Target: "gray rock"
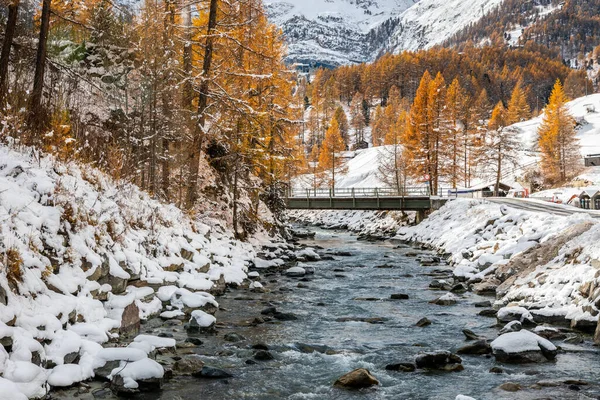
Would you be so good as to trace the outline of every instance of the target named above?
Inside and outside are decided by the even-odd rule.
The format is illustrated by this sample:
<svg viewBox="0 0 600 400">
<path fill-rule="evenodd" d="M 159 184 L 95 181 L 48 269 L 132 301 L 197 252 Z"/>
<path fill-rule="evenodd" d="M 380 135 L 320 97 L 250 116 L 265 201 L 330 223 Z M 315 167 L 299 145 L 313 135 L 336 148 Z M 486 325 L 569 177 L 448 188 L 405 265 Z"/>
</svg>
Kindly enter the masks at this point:
<svg viewBox="0 0 600 400">
<path fill-rule="evenodd" d="M 177 375 L 192 375 L 200 373 L 204 367 L 204 363 L 198 355 L 184 355 L 178 360 L 173 364 L 173 372 Z"/>
<path fill-rule="evenodd" d="M 458 349 L 457 354 L 462 354 L 479 355 L 490 354 L 492 353 L 492 349 L 489 343 L 485 340 L 479 340 L 470 343 Z"/>
<path fill-rule="evenodd" d="M 420 369 L 428 369 L 455 372 L 461 371 L 465 368 L 462 365 L 462 359 L 458 356 L 448 351 L 436 351 L 418 355 L 415 360 L 416 367 Z"/>
<path fill-rule="evenodd" d="M 421 319 L 415 324 L 418 327 L 425 327 L 431 325 L 432 322 L 427 318 L 425 317 Z"/>
<path fill-rule="evenodd" d="M 371 374 L 369 370 L 362 368 L 351 371 L 344 375 L 337 380 L 334 384 L 334 386 L 347 389 L 360 389 L 370 387 L 379 384 L 379 381 Z"/>
<path fill-rule="evenodd" d="M 393 371 L 408 372 L 412 372 L 416 370 L 416 367 L 414 363 L 395 363 L 397 364 L 392 364 L 386 365 L 385 369 L 388 370 Z"/>
<path fill-rule="evenodd" d="M 265 350 L 258 350 L 254 355 L 254 359 L 260 361 L 266 361 L 273 360 L 274 358 L 272 354 L 269 351 Z"/>
<path fill-rule="evenodd" d="M 239 342 L 245 340 L 245 337 L 236 333 L 228 333 L 224 335 L 224 340 L 228 342 Z"/>
<path fill-rule="evenodd" d="M 125 387 L 123 379 L 120 375 L 116 375 L 112 378 L 110 387 L 112 391 L 116 394 L 120 396 L 126 396 L 138 393 L 143 392 L 157 391 L 162 389 L 163 379 L 161 378 L 140 379 L 135 382 L 139 383 L 137 388 L 129 388 Z"/>
</svg>

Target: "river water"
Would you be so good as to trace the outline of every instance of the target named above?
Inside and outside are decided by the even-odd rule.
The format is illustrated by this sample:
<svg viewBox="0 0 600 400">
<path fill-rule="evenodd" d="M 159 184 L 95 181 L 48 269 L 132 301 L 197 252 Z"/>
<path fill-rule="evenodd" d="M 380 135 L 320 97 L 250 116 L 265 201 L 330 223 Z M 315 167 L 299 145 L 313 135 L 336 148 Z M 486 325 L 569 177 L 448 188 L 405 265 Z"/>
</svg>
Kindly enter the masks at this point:
<svg viewBox="0 0 600 400">
<path fill-rule="evenodd" d="M 163 392 L 142 395 L 143 399 L 171 400 L 178 399 L 254 399 L 258 400 L 291 399 L 453 399 L 460 393 L 479 399 L 557 398 L 561 399 L 600 398 L 596 384 L 600 378 L 600 356 L 587 337 L 585 344 L 573 346 L 556 343 L 570 351 L 559 354 L 556 362 L 531 365 L 500 365 L 490 356 L 463 356 L 464 371 L 451 373 L 416 372 L 407 373 L 384 370 L 387 364 L 412 361 L 419 352 L 438 350 L 456 350 L 467 342 L 461 332 L 464 327 L 493 340 L 499 333 L 495 318 L 480 317 L 474 303 L 492 299 L 469 293 L 462 294 L 458 305 L 440 306 L 428 303 L 444 293 L 427 288 L 434 277 L 449 273 L 448 265 L 421 266 L 417 257 L 432 254 L 427 251 L 392 242 L 359 242 L 351 233 L 316 230 L 316 238 L 302 242 L 322 247 L 321 253 L 344 251 L 353 255 L 309 264 L 317 270 L 306 282 L 280 275 L 263 275 L 262 281 L 271 293 L 235 291 L 218 300 L 222 309 L 216 315 L 220 323 L 217 335 L 200 337 L 205 343 L 198 349 L 206 364 L 228 370 L 233 374 L 233 378 L 215 381 L 192 378 L 177 378 L 166 383 Z M 509 394 L 496 388 L 504 382 L 515 382 L 527 387 L 541 380 L 568 377 L 583 379 L 595 385 L 583 386 L 579 392 L 564 386 L 539 391 L 525 390 Z M 356 392 L 351 392 L 333 388 L 332 383 L 340 376 L 358 367 L 368 368 L 381 384 L 375 388 Z M 299 317 L 296 321 L 272 322 L 257 325 L 247 324 L 269 305 L 274 305 L 280 311 L 293 313 Z M 255 352 L 250 346 L 258 343 L 267 344 L 275 360 L 246 364 Z M 387 318 L 385 322 L 379 324 L 337 321 L 344 317 Z M 245 336 L 245 340 L 234 343 L 226 342 L 222 336 L 232 332 Z M 390 301 L 390 294 L 407 293 L 409 300 Z M 420 328 L 414 325 L 422 317 L 430 318 L 432 325 Z M 488 372 L 492 366 L 500 366 L 506 373 L 496 374 Z M 376 298 L 381 300 L 366 301 L 359 298 Z M 176 330 L 175 337 L 186 334 Z"/>
</svg>

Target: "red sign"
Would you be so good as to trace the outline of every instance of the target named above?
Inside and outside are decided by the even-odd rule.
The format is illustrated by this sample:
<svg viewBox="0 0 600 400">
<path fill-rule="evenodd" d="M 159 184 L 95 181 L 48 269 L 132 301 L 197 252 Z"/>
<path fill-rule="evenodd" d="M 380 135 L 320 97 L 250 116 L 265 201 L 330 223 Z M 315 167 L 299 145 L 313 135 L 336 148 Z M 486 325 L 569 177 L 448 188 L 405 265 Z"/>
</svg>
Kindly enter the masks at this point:
<svg viewBox="0 0 600 400">
<path fill-rule="evenodd" d="M 431 180 L 430 179 L 430 175 L 429 174 L 425 174 L 424 176 L 424 180 L 427 181 Z"/>
</svg>

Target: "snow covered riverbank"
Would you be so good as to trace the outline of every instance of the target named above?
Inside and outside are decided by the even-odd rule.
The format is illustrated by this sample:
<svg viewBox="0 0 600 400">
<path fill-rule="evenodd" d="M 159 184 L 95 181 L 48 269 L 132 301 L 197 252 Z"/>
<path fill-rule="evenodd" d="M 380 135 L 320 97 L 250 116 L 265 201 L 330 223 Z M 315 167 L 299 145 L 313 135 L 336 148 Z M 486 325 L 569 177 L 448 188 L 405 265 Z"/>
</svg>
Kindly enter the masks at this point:
<svg viewBox="0 0 600 400">
<path fill-rule="evenodd" d="M 215 321 L 201 311 L 213 312 L 218 306 L 214 296 L 224 291 L 226 284 L 241 284 L 256 253 L 252 245 L 233 240 L 231 233 L 214 221 L 204 223 L 187 215 L 176 207 L 158 202 L 131 184 L 113 181 L 97 170 L 72 163 L 66 164 L 0 147 L 0 344 L 0 399 L 40 398 L 52 387 L 68 386 L 98 374 L 100 369 L 109 367 L 106 378 L 118 381 L 120 390 L 136 390 L 139 383 L 162 378 L 163 368 L 147 356 L 157 348 L 175 346 L 174 340 L 138 336 L 127 349 L 107 353 L 101 348 L 127 335 L 135 336 L 141 321 L 162 313 L 166 319 L 178 316 L 196 317 L 193 321 L 196 325 Z"/>
<path fill-rule="evenodd" d="M 518 210 L 501 205 L 479 200 L 464 200 L 459 199 L 449 203 L 418 226 L 404 227 L 399 230 L 397 238 L 427 244 L 450 256 L 450 261 L 455 265 L 454 277 L 472 284 L 473 291 L 497 295 L 496 306 L 522 306 L 531 310 L 534 320 L 538 322 L 569 323 L 574 327 L 592 331 L 596 327 L 600 305 L 600 248 L 597 244 L 600 240 L 600 223 L 588 215 L 576 214 L 569 216 L 559 216 L 547 213 Z"/>
<path fill-rule="evenodd" d="M 361 211 L 329 210 L 294 210 L 287 213 L 288 218 L 293 222 L 322 227 L 326 229 L 339 229 L 348 230 L 361 236 L 368 237 L 390 237 L 395 235 L 400 227 L 408 224 L 415 219 L 415 212 L 410 212 L 404 213 L 400 211 Z"/>
</svg>

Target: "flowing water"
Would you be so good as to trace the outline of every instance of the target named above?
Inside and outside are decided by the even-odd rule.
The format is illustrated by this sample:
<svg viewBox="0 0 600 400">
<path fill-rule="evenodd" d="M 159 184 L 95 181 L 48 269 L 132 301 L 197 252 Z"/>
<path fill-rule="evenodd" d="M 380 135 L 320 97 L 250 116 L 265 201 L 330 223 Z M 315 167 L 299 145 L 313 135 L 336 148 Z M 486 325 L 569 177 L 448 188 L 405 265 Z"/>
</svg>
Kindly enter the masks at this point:
<svg viewBox="0 0 600 400">
<path fill-rule="evenodd" d="M 143 399 L 262 399 L 454 399 L 459 393 L 479 399 L 554 398 L 558 399 L 583 398 L 583 392 L 595 399 L 600 393 L 595 385 L 583 386 L 581 392 L 569 390 L 567 386 L 537 392 L 529 390 L 509 394 L 496 388 L 504 382 L 517 382 L 525 387 L 541 380 L 572 377 L 598 383 L 600 368 L 600 356 L 587 337 L 586 344 L 577 346 L 558 344 L 571 350 L 560 354 L 553 363 L 521 365 L 500 365 L 490 356 L 463 356 L 464 371 L 451 373 L 417 372 L 407 373 L 384 370 L 387 364 L 412 361 L 419 352 L 438 350 L 456 350 L 466 343 L 461 330 L 467 328 L 480 335 L 494 339 L 498 333 L 495 319 L 478 316 L 474 303 L 489 300 L 471 293 L 462 294 L 458 305 L 440 306 L 428 303 L 443 293 L 428 289 L 429 284 L 439 270 L 449 270 L 449 266 L 422 266 L 416 259 L 430 252 L 390 242 L 371 243 L 359 241 L 349 233 L 318 230 L 315 238 L 303 243 L 324 248 L 321 252 L 349 251 L 353 256 L 311 263 L 317 271 L 304 283 L 308 288 L 298 288 L 299 279 L 263 274 L 263 282 L 271 293 L 233 292 L 218 300 L 224 310 L 218 312 L 217 317 L 221 324 L 217 334 L 209 337 L 199 336 L 205 343 L 199 350 L 208 365 L 226 369 L 235 376 L 229 379 L 213 381 L 194 378 L 179 378 L 169 381 L 162 392 L 143 395 Z M 333 388 L 332 383 L 343 374 L 359 367 L 368 368 L 381 384 L 375 388 L 354 392 Z M 246 323 L 257 317 L 268 304 L 274 304 L 279 311 L 295 313 L 297 320 L 253 325 Z M 250 346 L 257 343 L 267 344 L 275 360 L 246 364 L 254 353 Z M 383 323 L 343 322 L 336 321 L 343 317 L 387 318 Z M 247 339 L 233 344 L 223 340 L 223 334 L 234 331 Z M 409 300 L 390 301 L 390 294 L 407 293 Z M 422 317 L 430 318 L 432 325 L 420 328 L 414 325 Z M 500 366 L 506 373 L 496 374 L 488 372 L 492 366 Z M 368 302 L 359 298 L 372 298 Z"/>
</svg>

